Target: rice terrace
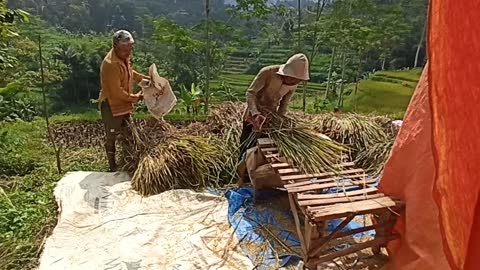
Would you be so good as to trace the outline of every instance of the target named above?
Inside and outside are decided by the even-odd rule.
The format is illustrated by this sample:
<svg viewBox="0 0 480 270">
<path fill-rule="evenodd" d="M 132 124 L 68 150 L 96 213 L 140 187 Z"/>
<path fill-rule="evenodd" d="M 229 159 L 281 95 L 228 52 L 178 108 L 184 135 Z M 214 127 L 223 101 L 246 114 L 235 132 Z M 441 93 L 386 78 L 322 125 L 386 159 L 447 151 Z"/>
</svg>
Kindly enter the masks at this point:
<svg viewBox="0 0 480 270">
<path fill-rule="evenodd" d="M 467 261 L 456 256 L 444 231 L 448 222 L 432 190 L 434 175 L 429 169 L 442 164 L 434 154 L 424 154 L 435 151 L 441 123 L 430 110 L 445 110 L 454 103 L 436 103 L 433 87 L 445 85 L 451 77 L 435 75 L 442 70 L 429 57 L 435 53 L 435 43 L 427 43 L 441 13 L 436 0 L 199 0 L 97 0 L 40 1 L 4 0 L 0 2 L 0 269 L 403 269 L 468 269 L 454 266 Z M 423 228 L 432 232 L 425 240 L 411 225 L 436 218 L 442 220 Z M 421 192 L 427 192 L 434 199 L 416 200 Z M 425 159 L 425 166 L 414 165 Z M 431 258 L 439 258 L 431 267 Z M 427 137 L 434 141 L 421 143 Z"/>
</svg>

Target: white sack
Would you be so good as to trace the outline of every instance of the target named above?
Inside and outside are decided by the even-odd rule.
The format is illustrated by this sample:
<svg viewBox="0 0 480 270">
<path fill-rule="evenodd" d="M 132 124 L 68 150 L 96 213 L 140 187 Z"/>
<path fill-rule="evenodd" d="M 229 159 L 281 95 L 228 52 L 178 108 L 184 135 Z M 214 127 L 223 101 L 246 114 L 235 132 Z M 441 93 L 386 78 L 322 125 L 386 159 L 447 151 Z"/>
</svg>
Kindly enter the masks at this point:
<svg viewBox="0 0 480 270">
<path fill-rule="evenodd" d="M 139 85 L 142 89 L 144 96 L 144 100 L 145 104 L 150 112 L 156 119 L 160 120 L 168 113 L 172 110 L 176 103 L 177 99 L 171 88 L 170 84 L 168 80 L 158 75 L 157 69 L 155 64 L 152 64 L 149 69 L 150 81 L 144 79 Z"/>
</svg>

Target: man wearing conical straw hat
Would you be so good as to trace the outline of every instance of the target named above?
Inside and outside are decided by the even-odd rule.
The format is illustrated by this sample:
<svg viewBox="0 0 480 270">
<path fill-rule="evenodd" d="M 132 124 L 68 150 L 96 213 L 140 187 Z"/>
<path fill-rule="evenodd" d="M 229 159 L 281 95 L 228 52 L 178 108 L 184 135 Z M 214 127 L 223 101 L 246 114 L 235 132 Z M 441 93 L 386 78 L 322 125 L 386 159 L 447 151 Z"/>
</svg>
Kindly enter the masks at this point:
<svg viewBox="0 0 480 270">
<path fill-rule="evenodd" d="M 299 53 L 291 56 L 285 64 L 268 66 L 261 69 L 249 87 L 246 94 L 247 108 L 244 114 L 244 120 L 242 133 L 240 139 L 240 160 L 250 145 L 246 145 L 246 141 L 255 130 L 259 130 L 265 120 L 265 115 L 270 112 L 275 112 L 282 115 L 286 114 L 290 100 L 299 83 L 303 81 L 309 80 L 309 63 L 307 57 L 303 54 Z"/>
<path fill-rule="evenodd" d="M 133 70 L 130 60 L 134 42 L 132 35 L 128 31 L 120 30 L 113 35 L 113 47 L 105 57 L 101 65 L 100 75 L 101 79 L 101 89 L 99 99 L 99 105 L 106 133 L 106 138 L 105 147 L 110 171 L 117 171 L 117 166 L 115 156 L 116 149 L 115 144 L 118 134 L 122 142 L 122 151 L 125 158 L 126 153 L 126 144 L 130 136 L 128 126 L 130 119 L 130 115 L 134 109 L 133 104 L 144 98 L 141 92 L 133 94 L 133 81 L 139 82 L 143 79 L 149 80 L 150 78 Z"/>
</svg>

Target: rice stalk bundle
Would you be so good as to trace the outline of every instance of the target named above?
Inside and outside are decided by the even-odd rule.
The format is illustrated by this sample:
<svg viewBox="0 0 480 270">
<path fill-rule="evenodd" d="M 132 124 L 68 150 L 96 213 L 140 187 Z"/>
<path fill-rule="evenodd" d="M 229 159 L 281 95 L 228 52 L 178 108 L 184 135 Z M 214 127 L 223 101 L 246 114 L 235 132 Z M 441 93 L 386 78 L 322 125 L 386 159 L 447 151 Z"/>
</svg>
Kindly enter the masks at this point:
<svg viewBox="0 0 480 270">
<path fill-rule="evenodd" d="M 387 135 L 380 125 L 366 117 L 356 114 L 349 113 L 340 115 L 332 114 L 326 114 L 318 117 L 315 123 L 315 129 L 320 132 L 325 134 L 334 140 L 340 143 L 345 144 L 351 147 L 354 157 L 358 152 L 362 151 L 379 142 L 383 142 L 387 139 Z"/>
<path fill-rule="evenodd" d="M 233 128 L 240 133 L 243 123 L 243 114 L 246 107 L 244 103 L 236 102 L 226 102 L 211 108 L 207 123 L 210 127 L 211 132 L 216 134 L 220 133 L 223 134 Z"/>
<path fill-rule="evenodd" d="M 221 148 L 224 154 L 223 155 L 225 164 L 222 173 L 221 171 L 221 176 L 228 179 L 230 183 L 236 176 L 239 159 L 239 145 L 238 145 L 243 125 L 243 116 L 246 108 L 246 104 L 241 102 L 225 102 L 212 108 L 207 119 L 207 124 L 210 128 L 211 133 L 218 134 L 221 144 Z"/>
<path fill-rule="evenodd" d="M 368 118 L 380 126 L 386 128 L 388 127 L 393 119 L 385 115 L 372 115 L 374 114 L 370 115 L 369 114 Z"/>
<path fill-rule="evenodd" d="M 139 162 L 132 179 L 132 187 L 142 195 L 146 196 L 160 193 L 167 190 L 181 188 L 197 189 L 214 185 L 218 185 L 218 174 L 223 166 L 222 161 L 222 155 L 218 143 L 212 142 L 213 138 L 208 138 L 196 136 L 184 136 L 180 137 L 172 137 L 168 138 L 163 142 L 158 144 L 143 154 Z"/>
<path fill-rule="evenodd" d="M 338 171 L 338 165 L 341 161 L 341 154 L 348 149 L 341 144 L 332 140 L 322 137 L 317 134 L 306 125 L 294 119 L 274 114 L 268 116 L 268 123 L 262 129 L 262 135 L 272 139 L 277 147 L 281 157 L 285 157 L 289 162 L 305 173 L 313 173 L 331 171 Z"/>
<path fill-rule="evenodd" d="M 375 177 L 380 175 L 382 172 L 385 164 L 389 156 L 391 150 L 393 146 L 394 140 L 393 138 L 382 142 L 378 142 L 366 149 L 360 152 L 357 156 L 355 162 L 359 167 L 363 168 L 371 175 Z"/>
<path fill-rule="evenodd" d="M 166 190 L 177 188 L 189 188 L 194 189 L 221 185 L 230 183 L 236 176 L 236 171 L 238 160 L 238 148 L 239 128 L 234 126 L 222 128 L 221 133 L 213 134 L 205 131 L 208 125 L 203 123 L 185 128 L 178 128 L 165 123 L 158 122 L 162 129 L 152 129 L 146 130 L 141 126 L 132 123 L 130 126 L 133 139 L 128 148 L 129 153 L 125 168 L 132 176 L 132 187 L 143 195 L 150 195 L 157 194 Z M 225 109 L 216 112 L 222 115 Z M 155 135 L 148 131 L 155 130 Z M 199 127 L 203 130 L 198 132 Z"/>
<path fill-rule="evenodd" d="M 127 171 L 131 175 L 133 175 L 139 164 L 141 157 L 150 149 L 157 145 L 162 143 L 168 135 L 174 132 L 175 128 L 166 122 L 158 121 L 152 126 L 148 127 L 145 123 L 132 121 L 129 124 L 128 132 L 130 132 L 126 145 L 122 145 L 122 152 L 123 159 L 122 170 Z"/>
<path fill-rule="evenodd" d="M 369 118 L 383 128 L 384 132 L 386 133 L 388 137 L 396 137 L 397 133 L 398 133 L 398 129 L 395 128 L 392 123 L 395 120 L 388 116 L 376 115 L 370 115 Z"/>
</svg>

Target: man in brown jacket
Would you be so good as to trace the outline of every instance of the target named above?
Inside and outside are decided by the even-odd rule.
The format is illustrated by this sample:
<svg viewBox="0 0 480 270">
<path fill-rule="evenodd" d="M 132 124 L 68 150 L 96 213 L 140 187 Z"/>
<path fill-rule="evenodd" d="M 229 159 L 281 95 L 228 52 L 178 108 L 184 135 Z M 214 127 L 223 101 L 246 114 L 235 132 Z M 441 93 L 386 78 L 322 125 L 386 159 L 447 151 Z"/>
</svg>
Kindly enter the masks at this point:
<svg viewBox="0 0 480 270">
<path fill-rule="evenodd" d="M 106 56 L 101 65 L 100 75 L 101 79 L 101 88 L 99 99 L 99 104 L 106 133 L 106 140 L 105 147 L 109 165 L 110 171 L 117 171 L 117 166 L 115 156 L 116 148 L 115 146 L 117 135 L 120 135 L 122 146 L 123 157 L 125 158 L 126 154 L 126 145 L 131 135 L 129 131 L 128 124 L 130 120 L 130 115 L 134 109 L 133 104 L 141 100 L 143 96 L 141 92 L 133 94 L 133 82 L 139 82 L 143 79 L 149 79 L 149 77 L 141 74 L 133 70 L 130 60 L 131 54 L 133 48 L 134 40 L 131 34 L 123 29 L 115 33 L 113 37 L 113 47 Z"/>
<path fill-rule="evenodd" d="M 309 65 L 307 57 L 303 54 L 296 54 L 289 58 L 286 64 L 269 66 L 262 68 L 253 81 L 248 89 L 246 94 L 247 108 L 244 114 L 244 120 L 242 133 L 240 139 L 240 160 L 246 150 L 252 146 L 247 144 L 247 140 L 256 129 L 260 129 L 265 119 L 265 113 L 274 112 L 282 115 L 286 114 L 290 100 L 294 93 L 298 85 L 302 81 L 309 80 Z"/>
</svg>

